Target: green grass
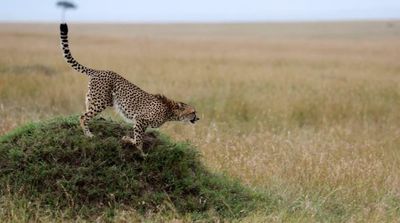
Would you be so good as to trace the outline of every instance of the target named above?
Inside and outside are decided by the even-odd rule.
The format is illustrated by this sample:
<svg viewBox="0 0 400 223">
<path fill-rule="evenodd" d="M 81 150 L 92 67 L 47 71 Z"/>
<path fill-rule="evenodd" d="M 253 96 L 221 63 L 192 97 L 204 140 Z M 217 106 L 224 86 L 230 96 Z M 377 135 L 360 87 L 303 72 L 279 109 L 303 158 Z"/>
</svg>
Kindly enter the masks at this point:
<svg viewBox="0 0 400 223">
<path fill-rule="evenodd" d="M 12 197 L 13 205 L 23 206 L 34 202 L 38 208 L 27 207 L 26 211 L 50 210 L 53 214 L 61 211 L 69 218 L 78 217 L 91 219 L 104 214 L 108 219 L 112 219 L 115 211 L 127 208 L 133 209 L 141 215 L 149 213 L 159 213 L 163 214 L 174 213 L 180 216 L 190 216 L 190 219 L 205 219 L 216 218 L 229 219 L 245 217 L 252 211 L 272 208 L 279 199 L 244 187 L 239 183 L 224 176 L 209 172 L 200 161 L 198 152 L 189 143 L 172 141 L 166 136 L 158 132 L 148 132 L 144 149 L 148 156 L 143 157 L 131 146 L 122 144 L 120 138 L 131 130 L 129 126 L 108 120 L 96 119 L 89 125 L 96 136 L 90 140 L 83 135 L 79 126 L 77 117 L 66 117 L 20 127 L 10 133 L 0 137 L 0 188 L 7 188 L 0 193 L 2 197 Z M 0 208 L 10 209 L 10 203 L 0 202 Z"/>
</svg>

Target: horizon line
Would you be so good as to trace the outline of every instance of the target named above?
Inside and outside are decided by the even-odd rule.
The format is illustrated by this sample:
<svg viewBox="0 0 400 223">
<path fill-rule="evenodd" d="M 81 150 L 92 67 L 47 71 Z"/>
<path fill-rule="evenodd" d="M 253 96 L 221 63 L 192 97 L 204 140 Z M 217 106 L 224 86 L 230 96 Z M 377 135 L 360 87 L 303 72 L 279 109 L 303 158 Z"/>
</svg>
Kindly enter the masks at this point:
<svg viewBox="0 0 400 223">
<path fill-rule="evenodd" d="M 249 24 L 272 23 L 289 23 L 293 24 L 300 23 L 335 23 L 362 22 L 393 22 L 400 21 L 400 17 L 398 18 L 367 18 L 345 19 L 303 19 L 289 20 L 291 19 L 283 20 L 220 20 L 198 21 L 181 21 L 177 20 L 171 21 L 156 21 L 158 20 L 150 21 L 133 20 L 131 21 L 120 21 L 98 20 L 94 21 L 90 20 L 76 20 L 66 21 L 67 23 L 82 24 L 143 24 L 147 25 L 158 24 L 166 24 L 164 25 L 173 24 Z M 0 20 L 0 24 L 57 24 L 62 23 L 52 20 Z"/>
</svg>

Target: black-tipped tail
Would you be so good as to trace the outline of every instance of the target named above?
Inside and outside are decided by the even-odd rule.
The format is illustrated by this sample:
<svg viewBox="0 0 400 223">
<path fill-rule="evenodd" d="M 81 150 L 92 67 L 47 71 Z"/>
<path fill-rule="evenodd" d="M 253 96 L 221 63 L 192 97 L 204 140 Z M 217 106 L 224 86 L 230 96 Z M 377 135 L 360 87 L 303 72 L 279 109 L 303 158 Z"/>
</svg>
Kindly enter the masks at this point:
<svg viewBox="0 0 400 223">
<path fill-rule="evenodd" d="M 72 56 L 71 52 L 69 48 L 68 37 L 68 27 L 66 23 L 61 23 L 60 26 L 60 36 L 63 53 L 67 63 L 70 64 L 73 68 L 79 72 L 87 74 L 89 73 L 87 71 L 90 69 L 86 67 L 77 62 Z"/>
<path fill-rule="evenodd" d="M 60 25 L 60 29 L 61 35 L 67 35 L 68 33 L 68 27 L 66 23 L 61 23 Z"/>
</svg>

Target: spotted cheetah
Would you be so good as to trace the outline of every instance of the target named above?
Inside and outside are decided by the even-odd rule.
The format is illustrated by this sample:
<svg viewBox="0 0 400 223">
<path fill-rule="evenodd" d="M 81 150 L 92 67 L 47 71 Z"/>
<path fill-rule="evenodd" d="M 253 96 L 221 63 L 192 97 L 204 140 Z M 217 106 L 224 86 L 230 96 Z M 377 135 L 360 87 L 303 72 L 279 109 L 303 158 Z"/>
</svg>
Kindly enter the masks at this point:
<svg viewBox="0 0 400 223">
<path fill-rule="evenodd" d="M 168 121 L 182 121 L 194 123 L 199 120 L 196 114 L 194 107 L 184 103 L 172 100 L 160 94 L 151 94 L 141 89 L 113 71 L 97 70 L 86 67 L 77 62 L 72 56 L 69 48 L 68 37 L 68 25 L 63 22 L 60 26 L 60 36 L 63 53 L 67 63 L 73 67 L 77 71 L 87 75 L 89 79 L 88 90 L 86 97 L 86 111 L 80 118 L 80 124 L 86 137 L 94 137 L 88 127 L 88 122 L 94 117 L 108 107 L 114 107 L 122 116 L 122 117 L 133 125 L 133 138 L 129 135 L 122 137 L 122 141 L 132 144 L 142 152 L 143 138 L 146 127 L 157 128 Z"/>
</svg>

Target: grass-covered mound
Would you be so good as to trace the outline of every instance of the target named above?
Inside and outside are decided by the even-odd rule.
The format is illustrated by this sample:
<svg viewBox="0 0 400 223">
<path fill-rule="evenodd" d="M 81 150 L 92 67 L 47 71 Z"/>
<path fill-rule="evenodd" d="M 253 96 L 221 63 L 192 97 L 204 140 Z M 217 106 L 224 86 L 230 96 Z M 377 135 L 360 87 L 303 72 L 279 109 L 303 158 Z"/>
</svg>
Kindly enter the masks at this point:
<svg viewBox="0 0 400 223">
<path fill-rule="evenodd" d="M 193 147 L 187 143 L 177 143 L 172 141 L 167 137 L 157 132 L 147 133 L 144 151 L 149 155 L 143 157 L 132 146 L 121 143 L 121 138 L 132 129 L 124 124 L 102 119 L 96 119 L 91 122 L 90 127 L 95 136 L 91 139 L 85 137 L 79 126 L 77 117 L 69 117 L 23 126 L 0 138 L 0 180 L 1 196 L 8 195 L 39 202 L 41 206 L 56 210 L 68 209 L 74 215 L 90 216 L 100 211 L 126 207 L 133 208 L 140 213 L 172 211 L 198 218 L 206 217 L 209 213 L 213 213 L 223 218 L 235 218 L 243 216 L 259 207 L 271 204 L 265 196 L 245 188 L 238 183 L 223 176 L 211 173 L 200 163 L 199 155 Z"/>
</svg>

